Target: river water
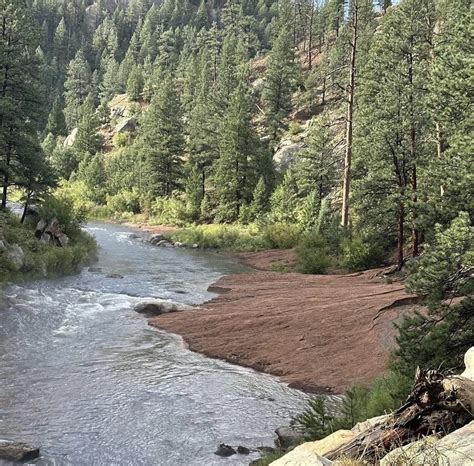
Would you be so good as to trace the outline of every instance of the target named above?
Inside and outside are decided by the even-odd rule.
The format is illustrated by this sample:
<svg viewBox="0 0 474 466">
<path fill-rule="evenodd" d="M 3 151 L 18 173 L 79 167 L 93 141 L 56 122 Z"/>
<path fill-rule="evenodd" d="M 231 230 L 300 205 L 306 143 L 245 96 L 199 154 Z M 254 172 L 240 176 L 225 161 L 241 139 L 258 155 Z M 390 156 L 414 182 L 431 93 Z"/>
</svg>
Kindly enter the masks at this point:
<svg viewBox="0 0 474 466">
<path fill-rule="evenodd" d="M 100 247 L 98 266 L 102 268 L 102 274 L 83 270 L 82 275 L 9 286 L 0 305 L 0 437 L 41 445 L 42 457 L 35 463 L 45 465 L 195 465 L 248 464 L 249 457 L 236 455 L 226 460 L 212 454 L 219 443 L 248 446 L 273 445 L 273 430 L 302 408 L 306 396 L 279 383 L 275 378 L 193 353 L 184 348 L 180 338 L 149 327 L 145 319 L 133 311 L 132 306 L 145 298 L 158 297 L 189 304 L 202 302 L 214 296 L 206 288 L 223 274 L 238 271 L 239 267 L 215 253 L 159 248 L 129 237 L 133 231 L 123 226 L 99 224 L 89 224 L 88 230 L 96 237 Z M 105 277 L 111 273 L 123 275 L 123 279 Z"/>
</svg>

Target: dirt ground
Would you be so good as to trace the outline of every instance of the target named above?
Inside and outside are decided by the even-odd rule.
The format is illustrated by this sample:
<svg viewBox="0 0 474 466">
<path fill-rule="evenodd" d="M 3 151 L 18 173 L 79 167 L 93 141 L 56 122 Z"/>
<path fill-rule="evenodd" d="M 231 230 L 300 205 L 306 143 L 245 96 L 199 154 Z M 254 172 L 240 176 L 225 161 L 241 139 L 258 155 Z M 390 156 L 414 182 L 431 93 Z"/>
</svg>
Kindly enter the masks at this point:
<svg viewBox="0 0 474 466">
<path fill-rule="evenodd" d="M 374 276 L 374 272 L 346 275 L 307 275 L 269 271 L 277 263 L 294 263 L 293 251 L 268 251 L 264 252 L 239 254 L 239 261 L 262 270 L 223 277 L 211 289 L 221 291 L 220 295 L 209 302 L 199 310 L 159 316 L 152 319 L 149 324 L 182 336 L 191 350 L 275 375 L 291 386 L 310 392 L 327 392 L 340 393 L 355 383 L 368 383 L 387 368 L 389 350 L 393 344 L 395 332 L 392 324 L 405 313 L 412 312 L 416 299 L 405 293 L 403 283 L 387 284 Z"/>
</svg>

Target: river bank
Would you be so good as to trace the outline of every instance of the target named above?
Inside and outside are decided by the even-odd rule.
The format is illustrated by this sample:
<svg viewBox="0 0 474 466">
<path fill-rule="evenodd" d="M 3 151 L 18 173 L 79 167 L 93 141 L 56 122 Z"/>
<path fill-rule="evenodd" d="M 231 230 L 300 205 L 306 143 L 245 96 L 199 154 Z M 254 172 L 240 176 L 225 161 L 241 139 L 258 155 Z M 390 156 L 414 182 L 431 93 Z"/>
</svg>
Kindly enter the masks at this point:
<svg viewBox="0 0 474 466">
<path fill-rule="evenodd" d="M 386 370 L 390 350 L 395 338 L 394 324 L 405 313 L 412 311 L 415 298 L 406 293 L 402 283 L 388 284 L 373 276 L 373 272 L 345 275 L 308 275 L 257 270 L 252 272 L 225 276 L 216 282 L 210 289 L 221 293 L 199 310 L 159 316 L 149 320 L 151 325 L 182 336 L 191 350 L 277 376 L 291 387 L 309 392 L 330 393 L 341 393 L 356 383 L 367 383 Z M 241 262 L 264 269 L 283 259 L 291 266 L 292 251 L 269 251 L 237 255 Z"/>
</svg>

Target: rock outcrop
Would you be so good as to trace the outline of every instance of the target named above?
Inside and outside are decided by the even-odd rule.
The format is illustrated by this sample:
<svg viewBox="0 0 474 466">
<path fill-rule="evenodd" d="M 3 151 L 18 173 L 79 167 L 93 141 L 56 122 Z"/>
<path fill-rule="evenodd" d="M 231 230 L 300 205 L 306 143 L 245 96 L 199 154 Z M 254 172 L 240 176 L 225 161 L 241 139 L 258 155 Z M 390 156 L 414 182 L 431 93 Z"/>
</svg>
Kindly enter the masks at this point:
<svg viewBox="0 0 474 466">
<path fill-rule="evenodd" d="M 6 440 L 0 440 L 0 458 L 8 461 L 17 462 L 22 462 L 32 460 L 39 457 L 40 453 L 39 447 L 35 447 L 21 442 L 17 442 Z"/>
<path fill-rule="evenodd" d="M 69 243 L 69 239 L 67 235 L 63 233 L 57 219 L 53 218 L 51 221 L 47 222 L 44 220 L 40 220 L 37 225 L 35 231 L 35 236 L 42 242 L 46 244 L 62 247 L 66 247 Z"/>
<path fill-rule="evenodd" d="M 278 170 L 283 171 L 292 165 L 296 160 L 297 154 L 303 150 L 304 146 L 304 142 L 294 142 L 290 140 L 283 140 L 280 144 L 275 153 L 273 157 L 274 164 Z"/>
<path fill-rule="evenodd" d="M 434 370 L 419 370 L 411 393 L 404 404 L 391 415 L 377 417 L 358 424 L 350 431 L 338 431 L 319 441 L 304 443 L 272 463 L 272 466 L 293 466 L 326 464 L 319 461 L 330 460 L 337 464 L 341 458 L 353 458 L 365 464 L 380 463 L 381 466 L 392 466 L 404 464 L 414 466 L 435 465 L 440 466 L 474 464 L 474 382 L 472 378 L 474 347 L 465 354 L 466 370 L 459 376 L 446 375 Z"/>
</svg>

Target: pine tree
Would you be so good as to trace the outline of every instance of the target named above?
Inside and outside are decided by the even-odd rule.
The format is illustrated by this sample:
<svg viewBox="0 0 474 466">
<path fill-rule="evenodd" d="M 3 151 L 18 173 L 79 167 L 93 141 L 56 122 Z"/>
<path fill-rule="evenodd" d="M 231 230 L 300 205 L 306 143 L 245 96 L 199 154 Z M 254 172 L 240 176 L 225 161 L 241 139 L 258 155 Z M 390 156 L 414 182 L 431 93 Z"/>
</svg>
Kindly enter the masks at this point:
<svg viewBox="0 0 474 466">
<path fill-rule="evenodd" d="M 144 81 L 141 69 L 139 66 L 135 66 L 129 76 L 127 83 L 127 95 L 132 101 L 136 101 L 140 100 L 141 94 L 143 90 L 144 85 Z"/>
<path fill-rule="evenodd" d="M 99 132 L 100 124 L 98 116 L 95 110 L 94 102 L 92 96 L 89 95 L 81 109 L 81 119 L 79 124 L 76 138 L 74 144 L 74 150 L 78 153 L 80 158 L 87 158 L 90 156 L 94 155 L 101 149 L 103 142 L 103 138 Z"/>
<path fill-rule="evenodd" d="M 65 103 L 64 113 L 68 129 L 71 130 L 77 126 L 81 117 L 81 108 L 89 94 L 93 91 L 92 84 L 92 73 L 82 50 L 79 50 L 74 58 L 68 66 L 67 77 L 66 81 L 64 85 L 65 91 L 64 93 Z"/>
<path fill-rule="evenodd" d="M 275 141 L 281 130 L 286 127 L 286 119 L 292 107 L 292 94 L 295 88 L 297 73 L 296 61 L 292 38 L 288 26 L 281 28 L 270 53 L 265 78 L 265 85 L 262 96 L 267 122 L 268 129 L 273 140 Z"/>
<path fill-rule="evenodd" d="M 47 124 L 46 128 L 46 132 L 54 135 L 55 136 L 66 135 L 67 133 L 66 123 L 62 109 L 62 102 L 60 96 L 57 96 L 53 104 L 51 111 L 49 115 Z"/>
<path fill-rule="evenodd" d="M 218 206 L 216 214 L 216 221 L 226 223 L 235 221 L 239 218 L 241 207 L 250 201 L 254 186 L 249 181 L 250 169 L 256 145 L 256 138 L 252 124 L 252 110 L 248 87 L 245 79 L 241 79 L 239 85 L 233 94 L 220 131 L 219 156 L 214 179 Z"/>
<path fill-rule="evenodd" d="M 184 142 L 180 104 L 172 80 L 168 76 L 153 99 L 150 107 L 145 114 L 141 123 L 141 132 L 136 143 L 136 149 L 143 155 L 148 172 L 147 182 L 149 193 L 160 196 L 169 196 L 177 189 L 181 187 L 182 182 L 183 150 Z"/>
<path fill-rule="evenodd" d="M 433 6 L 431 1 L 404 0 L 399 6 L 388 11 L 383 18 L 381 28 L 374 41 L 369 62 L 365 71 L 358 113 L 358 134 L 356 147 L 360 165 L 365 176 L 358 183 L 362 218 L 373 225 L 380 234 L 390 234 L 396 231 L 398 255 L 397 261 L 400 268 L 404 262 L 405 229 L 411 220 L 413 234 L 413 255 L 418 253 L 418 228 L 416 224 L 418 209 L 418 168 L 433 148 L 426 137 L 429 120 L 426 110 L 427 100 L 426 82 L 429 82 L 428 65 L 430 58 L 430 45 L 432 33 L 432 22 L 425 20 L 432 16 Z"/>
<path fill-rule="evenodd" d="M 0 174 L 2 186 L 1 208 L 6 209 L 9 187 L 17 183 L 21 176 L 22 171 L 29 169 L 35 161 L 31 148 L 38 147 L 37 138 L 38 128 L 36 124 L 42 102 L 39 94 L 38 71 L 38 61 L 34 51 L 37 39 L 34 32 L 38 28 L 32 18 L 26 2 L 22 0 L 15 1 L 3 0 L 0 3 L 0 68 L 1 72 L 0 95 Z M 39 158 L 42 150 L 38 150 Z"/>
</svg>

